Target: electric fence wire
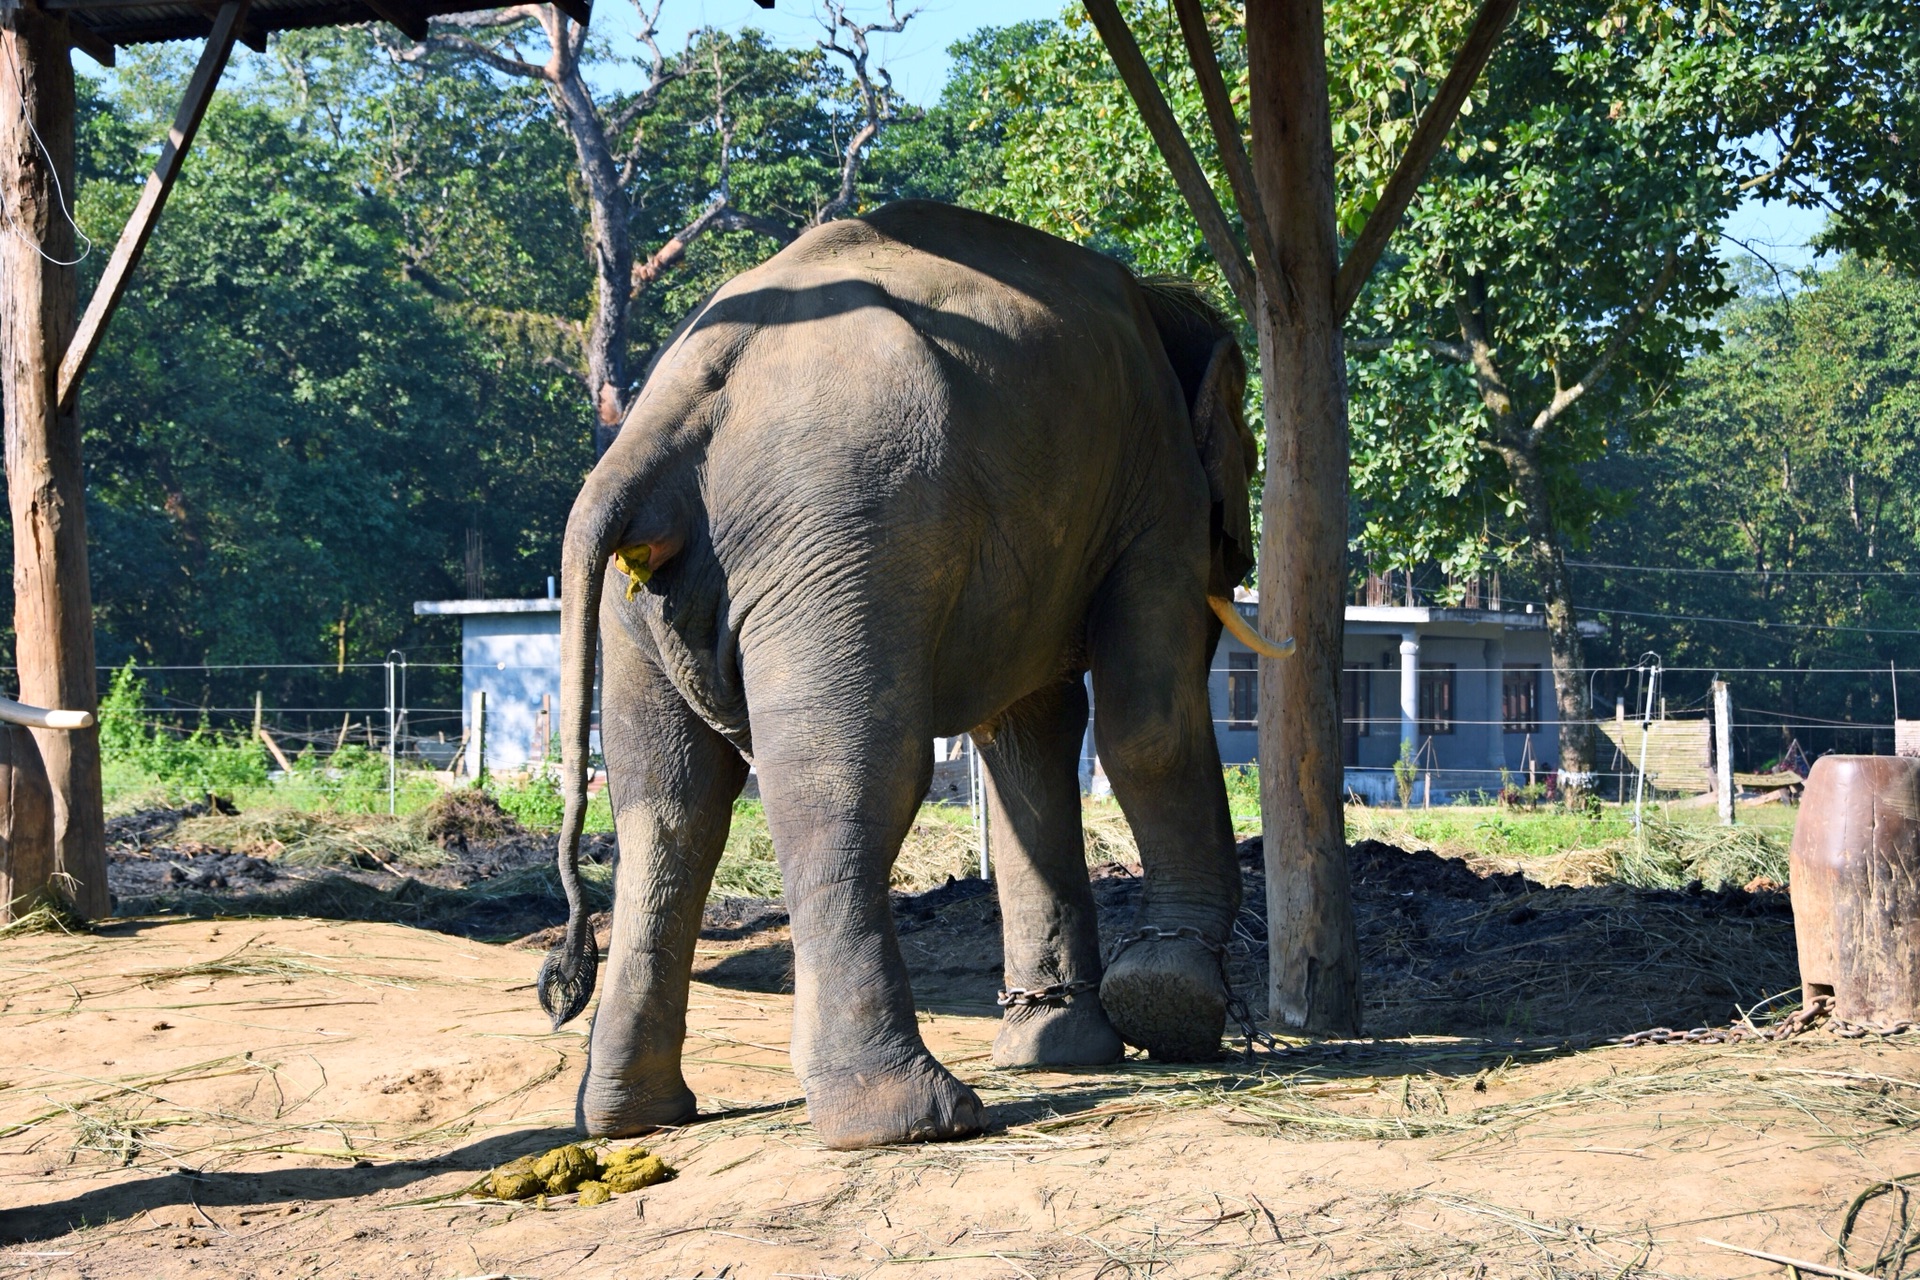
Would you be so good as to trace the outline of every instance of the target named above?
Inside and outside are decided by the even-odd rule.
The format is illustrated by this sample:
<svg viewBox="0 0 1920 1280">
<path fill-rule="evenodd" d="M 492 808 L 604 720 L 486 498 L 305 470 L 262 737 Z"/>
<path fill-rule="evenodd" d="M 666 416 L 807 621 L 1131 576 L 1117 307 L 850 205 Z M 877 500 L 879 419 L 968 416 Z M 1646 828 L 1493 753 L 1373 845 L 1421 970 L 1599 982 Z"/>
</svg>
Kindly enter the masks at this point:
<svg viewBox="0 0 1920 1280">
<path fill-rule="evenodd" d="M 6 50 L 10 78 L 15 90 L 21 119 L 41 154 L 54 188 L 56 206 L 84 247 L 78 257 L 68 261 L 57 258 L 47 253 L 36 240 L 27 235 L 5 202 L 4 192 L 0 192 L 0 222 L 4 222 L 7 231 L 28 245 L 47 263 L 60 267 L 74 267 L 87 260 L 93 248 L 93 242 L 78 225 L 69 206 L 69 199 L 63 188 L 50 150 L 33 123 L 26 101 L 26 76 L 14 56 L 12 41 L 0 41 L 0 47 Z"/>
</svg>

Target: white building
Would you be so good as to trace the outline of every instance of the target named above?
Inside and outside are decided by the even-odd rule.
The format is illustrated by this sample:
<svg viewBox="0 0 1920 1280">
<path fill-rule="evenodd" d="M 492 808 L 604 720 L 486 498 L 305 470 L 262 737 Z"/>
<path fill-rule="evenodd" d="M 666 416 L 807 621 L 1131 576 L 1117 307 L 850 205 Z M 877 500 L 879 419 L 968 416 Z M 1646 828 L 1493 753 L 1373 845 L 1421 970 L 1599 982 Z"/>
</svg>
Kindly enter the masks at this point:
<svg viewBox="0 0 1920 1280">
<path fill-rule="evenodd" d="M 1498 791 L 1502 770 L 1523 783 L 1531 768 L 1544 779 L 1558 763 L 1558 731 L 1543 613 L 1425 606 L 1350 606 L 1346 608 L 1342 687 L 1343 757 L 1348 792 L 1375 804 L 1398 800 L 1394 766 L 1405 747 L 1417 764 L 1419 798 L 1442 804 L 1461 794 Z M 478 745 L 472 738 L 474 694 L 487 693 L 486 758 L 489 770 L 515 770 L 544 759 L 558 724 L 560 602 L 556 599 L 416 601 L 416 615 L 459 616 L 462 627 L 462 702 L 468 774 L 476 770 Z M 1211 665 L 1210 697 L 1222 762 L 1230 766 L 1257 762 L 1258 661 L 1255 654 L 1225 635 Z M 1258 597 L 1244 590 L 1235 594 L 1242 614 L 1254 622 Z M 1090 766 L 1092 736 L 1089 732 L 1082 775 L 1097 789 L 1103 781 Z M 1596 634 L 1598 624 L 1582 623 L 1584 632 Z"/>
<path fill-rule="evenodd" d="M 1373 804 L 1398 802 L 1394 765 L 1404 750 L 1416 760 L 1418 797 L 1442 804 L 1464 793 L 1499 791 L 1502 771 L 1525 783 L 1530 767 L 1544 780 L 1558 763 L 1559 737 L 1543 612 L 1432 606 L 1350 605 L 1346 608 L 1341 692 L 1344 765 L 1347 791 Z M 1210 675 L 1210 696 L 1223 763 L 1231 765 L 1257 761 L 1258 662 L 1255 655 L 1230 636 L 1223 636 Z M 1256 621 L 1258 594 L 1236 591 L 1236 606 L 1250 622 Z M 1598 624 L 1582 622 L 1583 634 L 1599 634 Z"/>
<path fill-rule="evenodd" d="M 560 600 L 552 598 L 416 601 L 412 611 L 419 616 L 457 616 L 461 619 L 462 731 L 466 741 L 464 769 L 470 778 L 477 772 L 479 743 L 473 734 L 475 693 L 487 694 L 485 746 L 488 770 L 517 770 L 544 759 L 553 733 L 557 733 L 560 660 Z"/>
</svg>

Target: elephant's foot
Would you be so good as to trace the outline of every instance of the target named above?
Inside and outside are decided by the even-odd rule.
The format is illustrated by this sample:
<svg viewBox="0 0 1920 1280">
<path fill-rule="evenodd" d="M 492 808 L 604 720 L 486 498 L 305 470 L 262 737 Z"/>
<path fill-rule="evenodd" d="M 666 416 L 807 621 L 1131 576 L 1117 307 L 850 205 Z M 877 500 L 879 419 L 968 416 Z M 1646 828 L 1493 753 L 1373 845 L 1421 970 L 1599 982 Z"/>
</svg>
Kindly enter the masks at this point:
<svg viewBox="0 0 1920 1280">
<path fill-rule="evenodd" d="M 985 1114 L 977 1096 L 921 1048 L 901 1065 L 879 1066 L 872 1069 L 814 1073 L 805 1082 L 810 1122 L 828 1147 L 845 1150 L 906 1142 L 950 1140 L 970 1136 L 982 1130 Z"/>
<path fill-rule="evenodd" d="M 660 1128 L 689 1123 L 697 1114 L 695 1096 L 676 1072 L 671 1082 L 639 1083 L 597 1077 L 590 1066 L 577 1098 L 576 1126 L 589 1137 L 620 1138 L 637 1136 Z"/>
<path fill-rule="evenodd" d="M 1063 1005 L 1019 1005 L 1008 1007 L 993 1047 L 991 1063 L 998 1068 L 1105 1065 L 1120 1060 L 1125 1047 L 1094 993 L 1088 992 Z"/>
<path fill-rule="evenodd" d="M 1128 945 L 1107 968 L 1099 994 L 1107 1016 L 1124 1042 L 1147 1050 L 1154 1058 L 1169 1061 L 1207 1061 L 1219 1056 L 1226 1019 L 1228 994 L 1217 955 L 1199 940 L 1185 937 L 1144 938 Z"/>
</svg>

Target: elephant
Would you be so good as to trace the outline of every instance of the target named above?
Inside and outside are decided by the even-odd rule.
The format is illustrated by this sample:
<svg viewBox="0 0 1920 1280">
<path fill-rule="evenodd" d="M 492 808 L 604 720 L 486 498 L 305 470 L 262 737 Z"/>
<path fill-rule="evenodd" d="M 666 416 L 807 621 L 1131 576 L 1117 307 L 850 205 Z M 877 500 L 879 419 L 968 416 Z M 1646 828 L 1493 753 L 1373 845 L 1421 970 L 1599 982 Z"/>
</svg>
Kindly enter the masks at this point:
<svg viewBox="0 0 1920 1280">
<path fill-rule="evenodd" d="M 577 867 L 600 639 L 602 743 L 619 848 L 605 990 L 593 1017 L 576 1121 L 589 1135 L 626 1136 L 690 1121 L 697 1108 L 680 1069 L 689 986 L 703 907 L 751 761 L 785 889 L 795 955 L 791 1054 L 817 1135 L 833 1148 L 964 1137 L 983 1127 L 982 1103 L 923 1045 L 889 903 L 889 870 L 931 781 L 933 737 L 973 733 L 985 764 L 1005 946 L 1006 1007 L 991 1058 L 1002 1067 L 1113 1063 L 1130 1043 L 1168 1060 L 1217 1054 L 1229 996 L 1221 960 L 1241 885 L 1206 687 L 1222 625 L 1278 657 L 1227 602 L 1254 560 L 1247 492 L 1257 453 L 1241 409 L 1247 369 L 1230 327 L 1191 284 L 1138 278 L 1114 259 L 1013 222 L 941 203 L 905 201 L 819 227 L 717 290 L 672 335 L 572 508 L 563 542 L 561 875 L 571 914 L 536 984 L 556 1029 L 586 1007 L 600 959 L 583 911 Z M 1097 746 L 1144 865 L 1140 924 L 1104 968 L 1082 839 L 1078 774 L 1090 669 Z"/>
</svg>

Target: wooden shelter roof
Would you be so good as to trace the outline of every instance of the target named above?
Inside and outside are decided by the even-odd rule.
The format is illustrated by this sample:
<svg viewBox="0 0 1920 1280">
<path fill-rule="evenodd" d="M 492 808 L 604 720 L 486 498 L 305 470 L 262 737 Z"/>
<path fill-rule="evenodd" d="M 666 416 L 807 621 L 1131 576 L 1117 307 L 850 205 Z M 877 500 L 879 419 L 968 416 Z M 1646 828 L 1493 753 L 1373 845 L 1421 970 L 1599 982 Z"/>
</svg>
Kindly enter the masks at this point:
<svg viewBox="0 0 1920 1280">
<path fill-rule="evenodd" d="M 221 6 L 217 3 L 196 3 L 191 0 L 38 0 L 37 8 L 66 15 L 77 46 L 100 61 L 110 62 L 112 46 L 190 39 L 204 40 L 211 35 Z M 383 21 L 416 39 L 425 37 L 429 18 L 496 7 L 467 0 L 251 0 L 237 38 L 255 50 L 264 50 L 267 34 L 276 31 Z M 553 0 L 561 10 L 584 26 L 589 21 L 591 0 Z"/>
</svg>

